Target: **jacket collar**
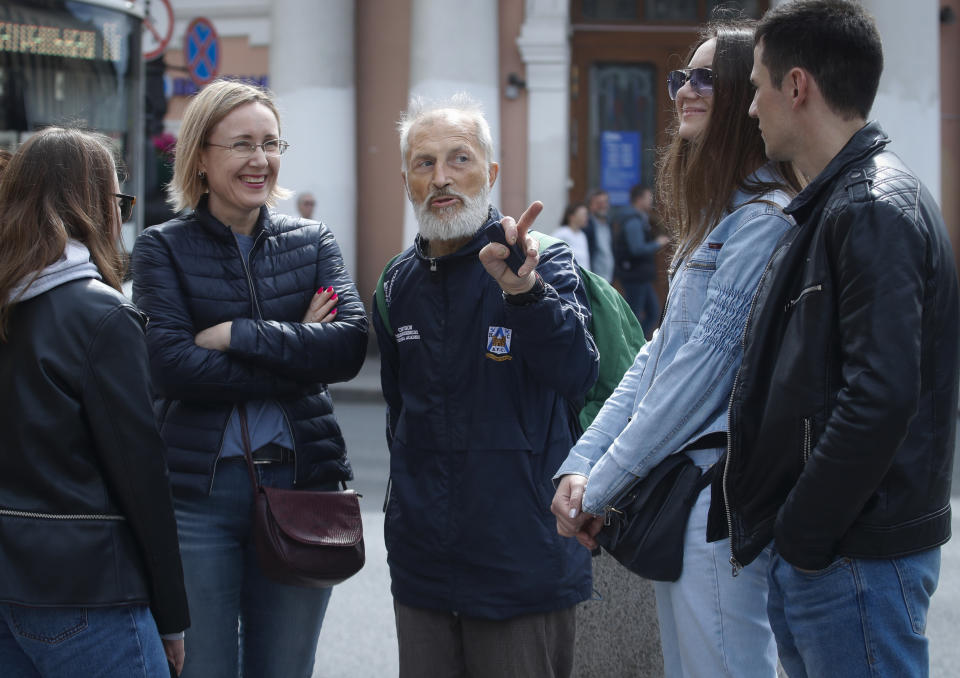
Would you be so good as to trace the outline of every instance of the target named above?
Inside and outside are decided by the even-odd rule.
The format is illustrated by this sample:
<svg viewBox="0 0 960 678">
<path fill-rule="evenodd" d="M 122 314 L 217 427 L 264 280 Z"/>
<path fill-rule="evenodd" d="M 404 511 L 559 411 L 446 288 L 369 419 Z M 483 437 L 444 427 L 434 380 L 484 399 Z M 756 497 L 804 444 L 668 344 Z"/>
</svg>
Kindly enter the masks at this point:
<svg viewBox="0 0 960 678">
<path fill-rule="evenodd" d="M 194 211 L 197 219 L 207 232 L 221 239 L 228 239 L 233 240 L 233 233 L 229 226 L 225 225 L 210 212 L 208 206 L 208 194 L 203 194 Z M 257 223 L 250 235 L 256 237 L 261 230 L 272 231 L 269 210 L 265 205 L 260 207 Z"/>
<path fill-rule="evenodd" d="M 856 132 L 842 149 L 814 179 L 794 199 L 784 210 L 787 214 L 791 214 L 798 223 L 802 223 L 819 202 L 824 192 L 831 190 L 836 179 L 849 165 L 863 160 L 875 154 L 884 148 L 890 140 L 876 121 L 871 121 Z"/>
<path fill-rule="evenodd" d="M 775 163 L 768 161 L 747 176 L 743 183 L 746 187 L 768 184 L 785 184 L 784 180 L 777 171 Z M 756 201 L 764 196 L 755 189 L 751 192 L 742 188 L 737 188 L 730 199 L 728 213 L 732 212 L 749 203 Z"/>
<path fill-rule="evenodd" d="M 502 219 L 502 215 L 497 208 L 491 205 L 488 209 L 488 215 L 486 220 L 483 224 L 475 233 L 472 239 L 465 245 L 455 252 L 441 257 L 431 257 L 426 254 L 427 246 L 426 248 L 427 241 L 419 233 L 415 236 L 414 247 L 416 255 L 421 262 L 428 263 L 442 260 L 454 257 L 459 257 L 477 253 L 488 241 L 484 234 L 484 230 L 489 224 Z"/>
<path fill-rule="evenodd" d="M 58 259 L 39 272 L 29 274 L 18 282 L 11 290 L 5 302 L 9 304 L 21 302 L 40 295 L 60 285 L 79 279 L 91 278 L 102 280 L 99 270 L 92 261 L 88 248 L 80 241 L 73 239 L 68 239 L 64 252 Z"/>
</svg>

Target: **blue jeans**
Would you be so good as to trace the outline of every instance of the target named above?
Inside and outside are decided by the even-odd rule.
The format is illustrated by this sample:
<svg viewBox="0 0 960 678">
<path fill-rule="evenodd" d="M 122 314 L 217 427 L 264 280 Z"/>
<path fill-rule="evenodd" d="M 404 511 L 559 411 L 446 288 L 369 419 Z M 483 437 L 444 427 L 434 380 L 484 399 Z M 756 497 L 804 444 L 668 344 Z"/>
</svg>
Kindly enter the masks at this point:
<svg viewBox="0 0 960 678">
<path fill-rule="evenodd" d="M 74 678 L 81 675 L 87 678 L 169 678 L 170 672 L 156 625 L 148 607 L 143 605 L 98 607 L 31 607 L 0 603 L 0 673 L 5 678 Z"/>
<path fill-rule="evenodd" d="M 660 318 L 661 308 L 660 302 L 652 283 L 646 282 L 621 282 L 624 297 L 639 321 L 647 338 L 651 337 L 653 332 L 656 328 Z"/>
<path fill-rule="evenodd" d="M 699 496 L 691 512 L 685 537 L 682 575 L 676 582 L 654 582 L 665 674 L 667 678 L 710 678 L 727 677 L 776 678 L 776 647 L 766 614 L 768 550 L 733 578 L 729 560 L 731 556 L 729 539 L 711 543 L 706 542 L 706 526 L 712 488 L 708 486 Z M 704 470 L 719 459 L 724 449 L 694 450 L 686 453 Z"/>
<path fill-rule="evenodd" d="M 924 636 L 930 599 L 938 584 L 940 565 L 940 547 L 893 559 L 839 558 L 826 568 L 815 572 L 799 571 L 774 553 L 769 571 L 770 592 L 768 602 L 768 613 L 776 638 L 781 662 L 791 678 L 802 678 L 833 675 L 847 678 L 901 676 L 919 678 L 929 676 L 928 639 Z"/>
<path fill-rule="evenodd" d="M 217 463 L 212 492 L 209 497 L 173 498 L 192 625 L 186 632 L 185 645 L 186 658 L 182 678 L 238 678 L 241 664 L 243 678 L 308 678 L 312 675 L 317 643 L 331 590 L 303 588 L 283 585 L 266 578 L 260 570 L 250 532 L 253 502 L 251 483 L 243 458 L 231 458 Z M 256 467 L 265 486 L 292 487 L 293 464 L 263 464 Z"/>
</svg>

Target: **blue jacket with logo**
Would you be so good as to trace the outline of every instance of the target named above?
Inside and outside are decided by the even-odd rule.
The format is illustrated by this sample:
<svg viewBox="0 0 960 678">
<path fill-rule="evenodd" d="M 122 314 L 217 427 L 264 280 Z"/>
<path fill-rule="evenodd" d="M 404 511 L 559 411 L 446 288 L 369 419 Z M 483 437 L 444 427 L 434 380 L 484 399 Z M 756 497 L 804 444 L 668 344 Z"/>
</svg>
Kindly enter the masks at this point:
<svg viewBox="0 0 960 678">
<path fill-rule="evenodd" d="M 586 326 L 591 317 L 585 291 L 569 247 L 561 242 L 542 251 L 537 270 L 546 284 L 546 298 L 522 307 L 506 303 L 497 282 L 488 275 L 476 255 L 487 242 L 481 228 L 471 242 L 453 254 L 433 259 L 423 253 L 420 239 L 392 263 L 383 281 L 392 335 L 375 312 L 373 318 L 381 353 L 381 378 L 388 409 L 387 435 L 391 456 L 391 484 L 386 507 L 385 535 L 394 598 L 406 606 L 457 612 L 472 617 L 499 619 L 566 608 L 588 598 L 591 592 L 590 555 L 575 540 L 559 537 L 549 506 L 554 492 L 551 478 L 577 437 L 575 412 L 598 375 L 598 354 Z M 495 208 L 491 208 L 488 223 L 501 217 Z"/>
</svg>

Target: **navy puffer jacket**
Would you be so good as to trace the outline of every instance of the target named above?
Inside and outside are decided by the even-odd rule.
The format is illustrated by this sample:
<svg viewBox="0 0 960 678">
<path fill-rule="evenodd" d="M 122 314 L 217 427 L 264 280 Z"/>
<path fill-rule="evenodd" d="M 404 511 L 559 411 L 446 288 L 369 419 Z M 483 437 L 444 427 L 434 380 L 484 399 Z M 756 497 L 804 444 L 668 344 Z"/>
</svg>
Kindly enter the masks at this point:
<svg viewBox="0 0 960 678">
<path fill-rule="evenodd" d="M 367 346 L 367 319 L 355 287 L 346 270 L 332 232 L 323 223 L 282 215 L 262 207 L 247 268 L 233 232 L 209 213 L 205 196 L 194 212 L 146 230 L 137 240 L 132 259 L 134 301 L 149 318 L 146 332 L 160 429 L 165 442 L 174 493 L 209 493 L 226 426 L 235 404 L 254 399 L 273 399 L 279 404 L 291 429 L 294 444 L 297 487 L 350 479 L 352 474 L 326 384 L 352 379 L 362 366 Z M 335 322 L 306 324 L 301 322 L 312 296 L 322 287 L 333 287 L 339 298 Z M 225 321 L 232 321 L 231 342 L 227 352 L 203 349 L 193 342 L 197 332 Z"/>
</svg>

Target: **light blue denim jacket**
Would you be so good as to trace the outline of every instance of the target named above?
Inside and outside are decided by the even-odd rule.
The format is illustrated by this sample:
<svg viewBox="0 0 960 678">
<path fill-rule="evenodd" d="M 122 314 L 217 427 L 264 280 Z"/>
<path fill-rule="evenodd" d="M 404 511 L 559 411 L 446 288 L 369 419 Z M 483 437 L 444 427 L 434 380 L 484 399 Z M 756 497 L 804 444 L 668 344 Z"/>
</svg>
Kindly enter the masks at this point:
<svg viewBox="0 0 960 678">
<path fill-rule="evenodd" d="M 756 289 L 770 257 L 782 235 L 794 224 L 781 210 L 791 201 L 786 193 L 779 191 L 760 196 L 736 193 L 731 203 L 735 208 L 718 223 L 699 246 L 672 271 L 663 325 L 639 352 L 634 363 L 554 476 L 579 473 L 589 478 L 581 508 L 588 513 L 601 514 L 636 478 L 641 478 L 666 457 L 709 433 L 727 431 L 727 409 L 733 382 L 742 357 L 741 338 Z M 755 174 L 761 180 L 772 180 L 774 174 L 767 165 Z"/>
</svg>

